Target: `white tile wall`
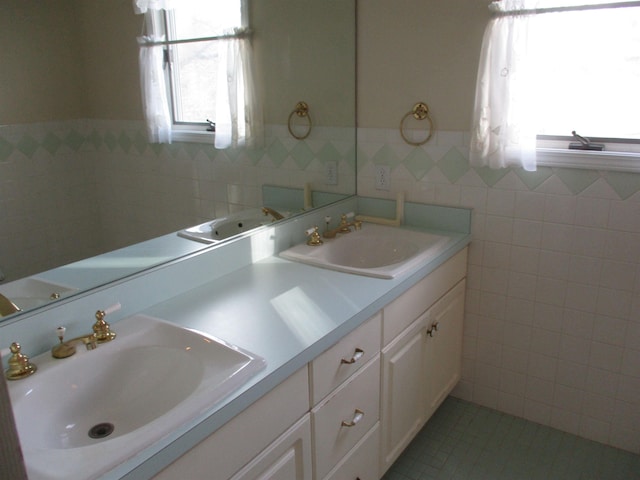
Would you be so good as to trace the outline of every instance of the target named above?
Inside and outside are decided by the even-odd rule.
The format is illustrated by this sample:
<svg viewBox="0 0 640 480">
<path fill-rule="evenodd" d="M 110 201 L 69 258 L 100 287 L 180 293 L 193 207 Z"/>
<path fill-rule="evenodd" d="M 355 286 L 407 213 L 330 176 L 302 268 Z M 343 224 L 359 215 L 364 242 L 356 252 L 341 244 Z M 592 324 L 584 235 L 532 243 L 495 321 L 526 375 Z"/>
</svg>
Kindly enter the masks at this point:
<svg viewBox="0 0 640 480">
<path fill-rule="evenodd" d="M 301 154 L 293 148 L 302 144 L 291 139 L 286 127 L 268 126 L 267 146 L 275 144 L 283 147 L 274 149 L 278 163 L 270 155 L 270 148 L 249 152 L 241 149 L 217 151 L 212 146 L 195 144 L 147 145 L 142 123 L 133 121 L 75 120 L 66 122 L 0 126 L 0 223 L 12 227 L 0 229 L 0 265 L 9 281 L 161 235 L 261 204 L 263 183 L 300 188 L 310 181 L 314 189 L 339 193 L 353 193 L 355 181 L 349 159 L 354 148 L 354 130 L 316 127 L 308 142 L 307 163 L 296 164 L 294 157 Z M 325 185 L 323 161 L 333 155 L 338 157 L 338 185 Z"/>
<path fill-rule="evenodd" d="M 359 142 L 365 155 L 359 157 L 358 192 L 363 195 L 393 198 L 399 189 L 404 189 L 408 200 L 472 207 L 473 214 L 465 324 L 463 379 L 453 392 L 462 398 L 628 450 L 640 453 L 640 192 L 623 200 L 605 180 L 605 174 L 582 192 L 573 193 L 560 177 L 553 174 L 537 188 L 529 188 L 512 171 L 492 186 L 484 182 L 476 170 L 470 169 L 456 182 L 450 182 L 440 170 L 448 167 L 439 163 L 419 180 L 405 170 L 402 162 L 391 171 L 391 192 L 374 190 L 367 159 L 377 154 L 383 146 L 392 151 L 399 139 L 387 130 L 382 143 L 375 135 L 360 136 Z M 465 144 L 458 143 L 459 152 L 466 152 Z"/>
</svg>

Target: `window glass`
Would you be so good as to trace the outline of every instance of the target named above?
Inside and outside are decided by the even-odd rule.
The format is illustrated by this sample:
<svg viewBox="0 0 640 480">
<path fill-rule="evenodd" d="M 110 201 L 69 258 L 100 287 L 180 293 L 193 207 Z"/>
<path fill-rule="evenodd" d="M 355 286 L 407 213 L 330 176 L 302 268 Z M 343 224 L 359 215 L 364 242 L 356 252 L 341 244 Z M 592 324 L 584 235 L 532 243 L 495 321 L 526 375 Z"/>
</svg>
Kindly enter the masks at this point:
<svg viewBox="0 0 640 480">
<path fill-rule="evenodd" d="M 541 14 L 535 16 L 531 31 L 538 74 L 539 99 L 537 115 L 541 126 L 538 133 L 544 135 L 570 136 L 573 129 L 583 136 L 606 138 L 619 138 L 640 140 L 640 122 L 637 117 L 640 110 L 640 13 L 640 7 L 617 8 Z M 585 0 L 573 3 L 586 4 Z M 560 4 L 572 3 L 564 0 Z"/>
<path fill-rule="evenodd" d="M 174 123 L 204 123 L 209 119 L 215 122 L 216 102 L 216 88 L 222 51 L 226 46 L 226 40 L 201 41 L 175 44 L 170 46 L 170 79 L 172 106 Z M 242 26 L 241 0 L 194 0 L 167 15 L 168 40 L 175 40 L 212 37 L 231 33 Z"/>
<path fill-rule="evenodd" d="M 191 0 L 174 11 L 174 22 L 175 29 L 174 34 L 177 39 L 184 39 L 215 36 L 230 32 L 235 28 L 242 26 L 241 9 L 241 4 L 240 0 Z"/>
</svg>

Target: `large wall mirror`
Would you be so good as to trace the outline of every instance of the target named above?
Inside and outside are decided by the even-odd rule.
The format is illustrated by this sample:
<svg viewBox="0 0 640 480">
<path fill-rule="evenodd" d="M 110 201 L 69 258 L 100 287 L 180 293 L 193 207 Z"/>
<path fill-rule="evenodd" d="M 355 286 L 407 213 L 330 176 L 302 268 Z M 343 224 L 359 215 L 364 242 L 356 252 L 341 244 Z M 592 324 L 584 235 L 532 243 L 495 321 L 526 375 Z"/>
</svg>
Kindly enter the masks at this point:
<svg viewBox="0 0 640 480">
<path fill-rule="evenodd" d="M 4 0 L 0 6 L 0 116 L 0 276 L 0 291 L 26 311 L 56 301 L 51 292 L 65 298 L 209 246 L 177 235 L 181 229 L 266 206 L 284 208 L 292 215 L 355 193 L 356 170 L 355 55 L 356 0 L 250 0 L 250 17 L 256 72 L 263 99 L 265 138 L 262 147 L 218 150 L 206 143 L 148 144 L 142 118 L 137 41 L 142 29 L 143 17 L 134 15 L 131 0 Z M 299 140 L 289 132 L 288 120 L 299 101 L 307 103 L 313 124 L 309 137 Z M 311 201 L 303 205 L 305 184 Z"/>
</svg>

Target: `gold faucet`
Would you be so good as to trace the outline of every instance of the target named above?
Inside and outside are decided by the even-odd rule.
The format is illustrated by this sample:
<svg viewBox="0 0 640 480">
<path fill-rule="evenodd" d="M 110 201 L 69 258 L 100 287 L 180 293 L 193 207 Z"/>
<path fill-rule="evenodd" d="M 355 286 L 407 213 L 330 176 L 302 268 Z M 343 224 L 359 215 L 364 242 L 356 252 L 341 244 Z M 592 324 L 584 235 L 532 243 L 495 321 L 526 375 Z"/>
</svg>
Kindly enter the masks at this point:
<svg viewBox="0 0 640 480">
<path fill-rule="evenodd" d="M 325 231 L 323 234 L 323 237 L 328 238 L 335 238 L 338 233 L 351 233 L 351 227 L 353 227 L 357 230 L 361 229 L 362 223 L 361 221 L 355 221 L 349 222 L 347 217 L 353 217 L 353 214 L 342 214 L 340 222 L 338 226 L 334 229 Z"/>
<path fill-rule="evenodd" d="M 305 234 L 309 237 L 307 240 L 306 244 L 309 246 L 318 246 L 323 244 L 323 242 L 318 232 L 318 228 L 319 227 L 315 226 L 306 231 Z"/>
<path fill-rule="evenodd" d="M 66 331 L 65 327 L 59 326 L 56 330 L 60 343 L 52 348 L 52 357 L 60 359 L 70 357 L 76 353 L 76 349 L 75 344 L 81 342 L 84 344 L 87 350 L 94 350 L 97 346 L 97 339 L 95 333 L 93 333 L 77 337 L 67 341 L 64 341 L 64 335 Z"/>
<path fill-rule="evenodd" d="M 14 303 L 2 294 L 0 292 L 0 317 L 6 316 L 18 312 L 22 310 Z"/>
<path fill-rule="evenodd" d="M 102 310 L 98 310 L 95 314 L 96 320 L 92 328 L 92 333 L 77 337 L 64 342 L 64 335 L 66 331 L 66 327 L 59 327 L 56 329 L 58 338 L 60 343 L 52 348 L 52 356 L 55 358 L 66 358 L 75 354 L 76 350 L 75 344 L 82 342 L 85 346 L 87 350 L 92 350 L 96 348 L 98 343 L 105 343 L 111 341 L 116 337 L 116 333 L 110 330 L 110 325 L 104 319 L 107 313 Z"/>
<path fill-rule="evenodd" d="M 37 366 L 30 362 L 29 358 L 24 354 L 21 353 L 21 347 L 19 343 L 13 342 L 10 347 L 10 350 L 12 354 L 8 361 L 8 368 L 5 372 L 5 377 L 9 380 L 16 380 L 24 378 L 31 375 L 37 370 Z"/>
<path fill-rule="evenodd" d="M 275 221 L 280 220 L 285 218 L 283 215 L 276 211 L 270 208 L 265 206 L 266 207 L 262 207 L 262 211 L 265 216 L 271 215 L 273 217 L 273 221 Z"/>
</svg>

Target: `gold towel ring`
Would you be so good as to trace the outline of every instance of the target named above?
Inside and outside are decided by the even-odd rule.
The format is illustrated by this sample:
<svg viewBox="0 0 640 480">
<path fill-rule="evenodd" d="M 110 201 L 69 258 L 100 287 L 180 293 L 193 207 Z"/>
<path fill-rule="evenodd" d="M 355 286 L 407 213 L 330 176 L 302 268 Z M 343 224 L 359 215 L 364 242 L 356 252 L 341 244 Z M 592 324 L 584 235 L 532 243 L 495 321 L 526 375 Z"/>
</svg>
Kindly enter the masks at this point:
<svg viewBox="0 0 640 480">
<path fill-rule="evenodd" d="M 405 115 L 402 119 L 400 123 L 400 133 L 404 141 L 409 144 L 415 146 L 419 146 L 424 144 L 429 141 L 432 136 L 433 132 L 433 122 L 429 114 L 429 109 L 425 102 L 419 102 L 414 105 L 412 110 Z M 422 120 L 427 119 L 429 123 L 429 129 L 428 136 L 424 140 L 416 142 L 410 140 L 405 136 L 404 131 L 404 124 L 406 119 L 410 117 L 411 115 L 417 120 Z"/>
<path fill-rule="evenodd" d="M 309 112 L 309 106 L 304 102 L 302 101 L 297 103 L 294 109 L 291 113 L 288 118 L 288 129 L 291 135 L 298 140 L 302 140 L 308 137 L 311 132 L 312 125 L 312 121 Z M 308 125 L 306 133 L 302 135 L 298 135 L 293 132 L 292 125 L 292 120 L 294 116 L 302 117 L 306 117 L 308 120 Z"/>
</svg>

